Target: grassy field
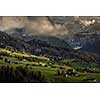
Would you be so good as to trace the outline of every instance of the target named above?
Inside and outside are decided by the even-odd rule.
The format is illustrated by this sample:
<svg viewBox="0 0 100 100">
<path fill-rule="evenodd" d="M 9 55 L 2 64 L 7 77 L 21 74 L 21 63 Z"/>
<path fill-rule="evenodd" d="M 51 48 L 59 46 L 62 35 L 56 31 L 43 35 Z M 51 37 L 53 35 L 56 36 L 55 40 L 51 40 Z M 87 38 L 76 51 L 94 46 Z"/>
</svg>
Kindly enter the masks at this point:
<svg viewBox="0 0 100 100">
<path fill-rule="evenodd" d="M 18 52 L 10 51 L 12 50 L 2 49 L 0 47 L 0 67 L 3 66 L 8 66 L 14 68 L 21 67 L 25 68 L 24 67 L 30 68 L 29 69 L 36 72 L 39 71 L 45 76 L 46 82 L 61 82 L 65 83 L 72 82 L 70 83 L 81 82 L 79 83 L 84 82 L 100 82 L 100 70 L 99 66 L 98 66 L 94 63 L 86 64 L 80 63 L 80 61 L 76 59 L 66 59 L 57 61 L 53 61 L 52 59 L 42 56 L 30 55 L 32 54 Z"/>
</svg>

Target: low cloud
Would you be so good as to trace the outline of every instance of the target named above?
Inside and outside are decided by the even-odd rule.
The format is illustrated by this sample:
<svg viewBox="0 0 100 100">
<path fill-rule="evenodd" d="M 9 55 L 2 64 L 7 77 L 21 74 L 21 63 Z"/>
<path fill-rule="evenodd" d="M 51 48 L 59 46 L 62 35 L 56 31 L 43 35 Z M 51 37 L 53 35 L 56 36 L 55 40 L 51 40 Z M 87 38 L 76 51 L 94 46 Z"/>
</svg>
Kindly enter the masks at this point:
<svg viewBox="0 0 100 100">
<path fill-rule="evenodd" d="M 49 21 L 47 17 L 24 17 L 18 16 L 20 17 L 14 17 L 10 16 L 8 17 L 1 17 L 0 20 L 0 30 L 5 31 L 5 30 L 9 30 L 15 28 L 24 28 L 30 32 L 34 34 L 38 34 L 36 35 L 40 34 L 53 35 L 60 34 L 60 35 L 64 33 L 63 31 L 64 31 L 68 32 L 66 30 L 68 29 L 63 26 L 59 24 L 54 24 L 54 25 Z"/>
<path fill-rule="evenodd" d="M 100 17 L 87 17 L 89 16 L 85 17 L 84 16 L 82 17 L 77 16 L 73 17 L 72 16 L 66 17 L 65 16 L 63 21 L 63 17 L 50 17 L 52 19 L 54 18 L 55 20 L 59 20 L 55 18 L 59 18 L 61 20 L 58 22 L 65 22 L 64 24 L 54 23 L 51 22 L 48 18 L 48 17 L 46 17 L 42 16 L 44 17 L 36 16 L 33 17 L 29 16 L 30 17 L 26 16 L 27 17 L 21 16 L 16 16 L 18 17 L 14 16 L 15 17 L 11 16 L 6 16 L 4 17 L 0 17 L 0 30 L 2 31 L 9 30 L 15 28 L 24 28 L 28 31 L 34 34 L 41 35 L 39 34 L 52 35 L 61 35 L 61 36 L 66 34 L 80 31 L 82 29 L 82 25 L 85 26 L 87 26 L 91 24 L 95 23 L 95 19 L 96 19 L 100 20 Z M 79 22 L 78 24 L 77 22 L 78 20 Z M 75 20 L 76 22 L 74 22 Z"/>
</svg>

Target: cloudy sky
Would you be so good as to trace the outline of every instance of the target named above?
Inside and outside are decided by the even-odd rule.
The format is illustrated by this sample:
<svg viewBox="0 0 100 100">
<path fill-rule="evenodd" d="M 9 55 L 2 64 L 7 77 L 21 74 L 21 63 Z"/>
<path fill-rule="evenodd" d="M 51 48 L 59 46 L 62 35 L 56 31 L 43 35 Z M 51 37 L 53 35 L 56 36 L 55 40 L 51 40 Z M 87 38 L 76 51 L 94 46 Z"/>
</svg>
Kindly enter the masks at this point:
<svg viewBox="0 0 100 100">
<path fill-rule="evenodd" d="M 89 16 L 83 17 L 85 16 L 81 17 L 77 16 L 71 17 L 73 16 L 65 17 L 66 16 L 60 17 L 44 17 L 46 16 L 42 17 L 35 17 L 37 16 L 33 17 L 29 16 L 30 17 L 25 16 L 27 17 L 18 16 L 20 17 L 16 17 L 8 16 L 10 17 L 5 16 L 7 17 L 0 17 L 0 30 L 2 30 L 3 31 L 12 29 L 17 28 L 24 28 L 28 31 L 34 34 L 39 34 L 54 35 L 64 35 L 70 33 L 77 32 L 81 30 L 83 30 L 81 29 L 91 24 L 95 23 L 95 19 L 98 20 L 100 20 L 100 17 L 87 17 Z"/>
</svg>

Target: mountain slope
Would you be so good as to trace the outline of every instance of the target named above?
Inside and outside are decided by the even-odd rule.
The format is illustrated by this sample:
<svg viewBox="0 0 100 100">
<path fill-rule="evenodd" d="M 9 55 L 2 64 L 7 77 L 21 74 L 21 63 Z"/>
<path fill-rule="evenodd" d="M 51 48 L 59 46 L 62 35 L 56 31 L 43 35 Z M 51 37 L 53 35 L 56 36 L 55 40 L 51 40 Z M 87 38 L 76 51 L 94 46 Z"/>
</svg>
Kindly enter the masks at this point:
<svg viewBox="0 0 100 100">
<path fill-rule="evenodd" d="M 61 39 L 51 36 L 31 36 L 32 39 L 37 41 L 41 41 L 42 43 L 42 41 L 53 47 L 57 47 L 61 48 L 72 49 L 70 45 L 68 43 Z M 31 39 L 30 41 L 32 41 Z"/>
<path fill-rule="evenodd" d="M 4 32 L 1 32 L 0 30 L 0 47 L 3 48 L 11 48 L 21 51 L 30 51 L 30 46 L 26 43 L 23 41 L 19 39 L 14 38 L 10 36 Z"/>
<path fill-rule="evenodd" d="M 17 51 L 18 52 L 14 51 L 0 48 L 0 82 L 11 82 L 9 83 L 15 82 L 20 83 L 25 82 L 23 83 L 28 82 L 34 83 L 40 82 L 38 83 L 47 82 L 55 82 L 53 83 L 62 82 L 100 82 L 100 67 L 97 63 L 89 61 L 89 62 L 83 59 L 72 58 L 68 59 L 64 58 L 63 60 L 59 60 L 57 61 L 47 57 L 41 56 L 32 55 L 24 52 L 24 53 Z M 87 57 L 89 56 L 86 53 Z"/>
<path fill-rule="evenodd" d="M 87 52 L 74 51 L 69 45 L 70 44 L 68 44 L 62 40 L 59 39 L 54 37 L 45 37 L 47 36 L 40 38 L 42 37 L 37 37 L 37 36 L 33 38 L 32 39 L 32 40 L 27 41 L 27 43 L 23 41 L 25 40 L 20 40 L 20 37 L 18 40 L 17 36 L 15 40 L 15 37 L 12 37 L 3 32 L 1 32 L 1 36 L 0 38 L 1 44 L 0 46 L 4 48 L 6 47 L 10 47 L 9 46 L 14 48 L 18 50 L 27 52 L 37 55 L 41 55 L 54 58 L 56 60 L 67 58 L 72 58 L 70 59 L 74 58 L 81 59 L 86 61 L 89 62 L 89 61 L 98 63 L 98 64 L 100 63 L 100 59 L 98 55 Z"/>
<path fill-rule="evenodd" d="M 100 54 L 100 39 L 99 39 L 95 40 L 95 41 L 91 43 L 87 43 L 87 44 L 83 46 L 82 50 L 90 52 L 94 52 Z"/>
</svg>

